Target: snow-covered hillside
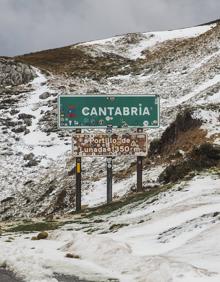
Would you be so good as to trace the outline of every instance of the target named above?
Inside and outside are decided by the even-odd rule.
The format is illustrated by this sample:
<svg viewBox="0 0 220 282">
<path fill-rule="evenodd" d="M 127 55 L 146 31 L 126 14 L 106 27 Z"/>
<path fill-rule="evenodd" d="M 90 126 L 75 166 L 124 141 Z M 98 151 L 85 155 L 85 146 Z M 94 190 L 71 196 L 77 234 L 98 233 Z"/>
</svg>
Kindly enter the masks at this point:
<svg viewBox="0 0 220 282">
<path fill-rule="evenodd" d="M 153 282 L 183 281 L 192 282 L 217 282 L 220 278 L 219 264 L 220 260 L 219 238 L 220 232 L 220 196 L 219 192 L 220 182 L 219 175 L 214 171 L 207 171 L 188 181 L 174 185 L 172 189 L 165 187 L 159 193 L 155 191 L 151 197 L 146 196 L 135 200 L 112 212 L 104 211 L 66 218 L 67 224 L 58 230 L 50 232 L 48 240 L 33 241 L 29 239 L 36 233 L 22 235 L 10 233 L 0 238 L 0 264 L 6 264 L 26 281 L 33 282 L 55 282 L 54 273 L 63 273 L 67 275 L 76 275 L 91 281 Z M 8 244 L 4 241 L 9 237 Z"/>
<path fill-rule="evenodd" d="M 129 34 L 125 36 L 120 36 L 107 39 L 103 40 L 93 41 L 86 43 L 79 44 L 72 47 L 73 48 L 85 48 L 87 52 L 89 51 L 92 56 L 100 56 L 104 53 L 115 54 L 133 60 L 140 58 L 144 58 L 143 52 L 162 43 L 170 40 L 174 40 L 190 38 L 197 37 L 202 34 L 215 27 L 215 24 L 211 25 L 198 26 L 191 28 L 187 28 L 179 30 L 175 30 L 156 32 Z"/>
<path fill-rule="evenodd" d="M 220 251 L 218 242 L 220 233 L 220 193 L 220 23 L 216 23 L 180 30 L 129 34 L 108 39 L 78 44 L 62 48 L 29 54 L 11 59 L 3 58 L 0 63 L 0 218 L 5 221 L 0 222 L 0 266 L 5 265 L 16 272 L 27 282 L 56 282 L 55 272 L 83 277 L 93 281 L 156 282 L 186 281 L 191 282 L 216 282 L 220 280 Z M 118 157 L 113 160 L 113 205 L 96 207 L 106 202 L 106 174 L 105 161 L 101 158 L 83 158 L 82 163 L 82 207 L 90 207 L 82 215 L 75 214 L 75 178 L 74 171 L 75 161 L 71 156 L 71 132 L 59 130 L 57 126 L 57 94 L 85 94 L 92 93 L 113 94 L 159 94 L 161 102 L 161 128 L 146 130 L 151 141 L 149 153 L 149 157 L 144 159 L 143 183 L 144 193 L 135 194 L 136 180 L 135 158 Z M 47 240 L 31 240 L 33 230 L 41 230 L 58 228 L 50 232 Z M 32 232 L 31 234 L 13 233 L 20 230 Z"/>
<path fill-rule="evenodd" d="M 30 84 L 14 86 L 7 85 L 1 86 L 0 105 L 1 118 L 0 123 L 0 145 L 1 151 L 0 168 L 0 217 L 7 218 L 14 216 L 28 216 L 68 212 L 74 210 L 75 205 L 74 176 L 70 172 L 74 166 L 74 160 L 70 157 L 71 146 L 70 142 L 71 132 L 57 130 L 57 94 L 64 93 L 84 94 L 91 93 L 125 94 L 134 93 L 159 94 L 161 98 L 161 127 L 157 130 L 147 130 L 150 140 L 161 137 L 165 130 L 175 119 L 177 114 L 189 108 L 192 113 L 192 118 L 201 122 L 198 126 L 187 131 L 187 127 L 176 136 L 173 142 L 175 146 L 164 152 L 167 156 L 167 160 L 149 159 L 145 166 L 144 177 L 144 186 L 158 185 L 158 177 L 168 164 L 175 161 L 171 155 L 178 149 L 186 151 L 182 156 L 187 156 L 194 145 L 199 145 L 204 142 L 219 143 L 220 138 L 219 131 L 220 123 L 219 114 L 220 92 L 220 70 L 219 41 L 220 27 L 219 23 L 180 30 L 159 32 L 130 34 L 100 41 L 78 44 L 73 46 L 36 53 L 16 58 L 16 60 L 33 64 L 32 72 L 37 76 Z M 105 202 L 105 164 L 103 160 L 86 158 L 83 162 L 83 205 L 95 205 Z M 116 199 L 135 188 L 135 161 L 128 158 L 115 158 L 114 163 L 114 195 Z"/>
</svg>

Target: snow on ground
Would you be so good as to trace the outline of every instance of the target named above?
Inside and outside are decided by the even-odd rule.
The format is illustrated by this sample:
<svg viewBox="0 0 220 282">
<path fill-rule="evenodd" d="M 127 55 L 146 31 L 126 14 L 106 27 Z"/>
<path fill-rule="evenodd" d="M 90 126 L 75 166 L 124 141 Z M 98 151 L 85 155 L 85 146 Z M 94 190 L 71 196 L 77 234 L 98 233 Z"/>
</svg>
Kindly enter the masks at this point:
<svg viewBox="0 0 220 282">
<path fill-rule="evenodd" d="M 6 119 L 12 119 L 13 122 L 18 122 L 20 113 L 33 116 L 31 119 L 31 125 L 27 126 L 28 132 L 26 133 L 20 133 L 16 136 L 13 132 L 8 134 L 7 143 L 4 135 L 0 136 L 0 150 L 6 149 L 11 151 L 10 152 L 1 156 L 0 163 L 1 170 L 0 171 L 0 200 L 1 200 L 7 197 L 16 195 L 17 193 L 21 193 L 24 188 L 23 183 L 29 180 L 40 178 L 39 169 L 37 166 L 29 167 L 24 166 L 28 163 L 24 159 L 24 155 L 27 154 L 33 153 L 35 158 L 39 161 L 39 167 L 41 167 L 41 172 L 43 175 L 45 169 L 47 169 L 54 161 L 58 162 L 58 160 L 65 163 L 65 154 L 71 150 L 71 145 L 67 146 L 66 142 L 58 137 L 57 133 L 53 133 L 48 134 L 42 131 L 39 124 L 40 120 L 46 112 L 51 110 L 51 101 L 56 98 L 53 96 L 58 94 L 49 88 L 47 78 L 39 70 L 35 68 L 37 76 L 31 83 L 30 86 L 32 90 L 30 92 L 24 93 L 24 97 L 19 102 L 16 107 L 18 113 L 11 115 L 9 111 L 3 111 L 2 116 Z M 40 99 L 41 94 L 49 92 L 49 97 L 45 99 Z"/>
<path fill-rule="evenodd" d="M 50 282 L 57 280 L 51 277 L 53 272 L 61 272 L 66 274 L 75 275 L 96 281 L 107 281 L 103 278 L 116 278 L 123 282 L 168 282 L 172 281 L 183 282 L 217 282 L 220 278 L 220 247 L 219 243 L 220 227 L 220 179 L 218 175 L 209 175 L 204 173 L 187 182 L 183 182 L 174 186 L 173 188 L 154 197 L 154 201 L 146 200 L 131 204 L 109 214 L 81 220 L 85 224 L 76 223 L 70 223 L 59 230 L 51 232 L 48 240 L 32 241 L 25 235 L 18 236 L 10 243 L 4 242 L 7 237 L 3 236 L 0 239 L 0 265 L 4 262 L 30 282 Z M 80 259 L 69 259 L 64 257 L 67 252 L 80 256 Z M 97 230 L 91 234 L 84 233 L 85 228 L 95 228 L 97 224 Z M 109 227 L 118 224 L 122 224 L 117 232 Z M 123 227 L 122 223 L 128 225 Z"/>
<path fill-rule="evenodd" d="M 106 202 L 107 195 L 106 188 L 106 180 L 107 179 L 103 178 L 102 179 L 96 182 L 94 182 L 88 191 L 83 191 L 82 201 L 83 205 L 86 205 L 90 207 L 95 206 L 97 206 Z M 124 180 L 117 183 L 113 183 L 113 198 L 118 198 L 130 191 L 132 184 L 134 184 L 135 180 L 135 176 L 130 177 Z"/>
<path fill-rule="evenodd" d="M 49 239 L 44 241 L 30 241 L 30 235 L 17 236 L 13 242 L 6 242 L 6 236 L 0 237 L 0 264 L 5 262 L 13 269 L 25 277 L 28 282 L 57 281 L 51 277 L 54 271 L 78 275 L 97 281 L 102 277 L 115 277 L 121 281 L 160 282 L 180 281 L 195 282 L 212 282 L 220 280 L 219 263 L 220 265 L 219 228 L 220 196 L 219 191 L 220 183 L 219 176 L 200 175 L 190 182 L 177 185 L 170 191 L 164 192 L 150 200 L 145 200 L 122 208 L 107 215 L 100 216 L 95 218 L 99 223 L 92 219 L 81 219 L 85 222 L 69 224 L 60 230 L 52 232 Z M 162 132 L 174 120 L 177 109 L 182 103 L 190 105 L 204 106 L 208 103 L 219 103 L 219 91 L 210 95 L 205 92 L 218 85 L 220 77 L 216 66 L 214 76 L 209 74 L 209 68 L 219 53 L 215 53 L 204 52 L 204 57 L 191 55 L 169 62 L 164 71 L 153 70 L 149 73 L 144 74 L 111 77 L 102 84 L 91 80 L 81 81 L 76 80 L 76 93 L 87 93 L 94 86 L 96 90 L 105 93 L 145 93 L 146 89 L 151 94 L 159 94 L 162 99 L 162 127 L 158 130 L 148 130 L 151 138 L 160 136 L 158 132 Z M 13 154 L 6 156 L 3 162 L 1 157 L 1 168 L 0 172 L 1 182 L 0 199 L 4 199 L 13 190 L 22 194 L 23 184 L 28 174 L 32 180 L 39 176 L 39 168 L 34 168 L 31 175 L 30 170 L 20 165 L 21 159 L 19 152 L 27 153 L 34 152 L 41 160 L 40 165 L 47 166 L 49 161 L 57 160 L 59 155 L 63 156 L 70 146 L 64 146 L 55 133 L 48 135 L 40 130 L 38 122 L 42 116 L 41 111 L 51 110 L 48 104 L 51 98 L 40 101 L 39 96 L 45 92 L 56 94 L 50 89 L 44 76 L 37 70 L 38 76 L 32 83 L 34 89 L 18 107 L 21 112 L 34 115 L 30 128 L 30 133 L 21 136 L 19 141 L 13 141 Z M 166 40 L 197 36 L 213 27 L 213 25 L 178 31 L 158 32 L 141 34 L 138 43 L 130 44 L 127 53 L 120 49 L 120 43 L 127 38 L 119 37 L 99 42 L 92 42 L 86 45 L 98 45 L 91 51 L 110 52 L 115 52 L 133 59 L 140 57 L 143 50 Z M 83 197 L 82 201 L 83 205 L 95 206 L 106 201 L 106 183 L 103 174 L 99 174 L 101 162 L 97 161 L 85 164 L 90 171 L 87 189 L 83 190 Z M 208 129 L 209 134 L 219 133 L 219 112 L 201 108 L 194 113 L 195 118 L 200 118 L 206 122 L 203 126 Z M 113 193 L 116 198 L 129 190 L 136 181 L 136 177 L 133 173 L 129 178 L 113 184 Z M 150 171 L 144 171 L 143 183 L 148 184 L 150 178 L 154 184 L 163 167 L 156 167 Z M 69 259 L 64 257 L 67 252 L 72 252 L 82 259 Z M 122 224 L 122 228 L 117 231 L 109 227 Z M 91 175 L 101 177 L 95 181 L 90 180 Z M 116 165 L 120 170 L 122 159 Z M 2 142 L 9 147 L 7 142 L 2 137 Z M 183 65 L 186 73 L 182 74 Z M 68 84 L 65 79 L 63 85 Z M 89 228 L 93 233 L 89 235 Z M 51 173 L 51 179 L 55 176 Z"/>
<path fill-rule="evenodd" d="M 213 78 L 208 80 L 196 87 L 193 91 L 182 97 L 177 97 L 172 100 L 174 101 L 169 101 L 170 105 L 170 107 L 181 105 L 182 103 L 186 102 L 192 98 L 194 98 L 195 99 L 198 94 L 212 86 L 220 82 L 220 73 Z M 215 94 L 215 96 L 208 97 L 208 100 L 207 97 L 206 97 L 200 100 L 196 101 L 197 104 L 203 104 L 209 102 L 214 102 L 215 99 L 217 101 L 215 102 L 220 102 L 220 100 L 218 100 L 219 96 L 219 94 Z"/>
<path fill-rule="evenodd" d="M 97 206 L 106 203 L 107 194 L 106 189 L 106 177 L 94 182 L 93 182 L 89 190 L 83 190 L 82 193 L 82 204 L 91 207 Z M 136 172 L 123 180 L 115 182 L 113 182 L 113 199 L 115 199 L 119 198 L 123 196 L 130 191 L 131 191 L 132 187 L 135 187 L 136 183 Z M 155 166 L 157 167 L 153 167 L 149 170 L 144 170 L 143 173 L 143 184 L 144 186 L 148 185 L 154 185 L 157 183 L 157 179 L 160 174 L 164 170 L 165 166 Z"/>
<path fill-rule="evenodd" d="M 137 33 L 140 37 L 138 43 L 132 43 L 126 47 L 128 48 L 121 50 L 120 42 L 124 42 L 127 36 L 121 36 L 100 40 L 93 41 L 75 45 L 71 48 L 82 47 L 91 47 L 94 49 L 86 49 L 90 51 L 89 52 L 95 56 L 100 56 L 101 53 L 114 53 L 123 57 L 129 58 L 130 59 L 135 60 L 142 57 L 142 52 L 147 49 L 154 47 L 157 44 L 170 40 L 196 37 L 206 32 L 216 26 L 216 24 L 209 25 L 199 26 L 177 30 L 163 31 L 142 33 L 142 34 Z"/>
<path fill-rule="evenodd" d="M 192 72 L 200 68 L 204 65 L 206 64 L 212 59 L 220 55 L 220 50 L 217 51 L 207 56 L 201 60 L 199 60 L 201 61 L 195 64 L 191 67 L 191 72 Z"/>
<path fill-rule="evenodd" d="M 203 121 L 202 129 L 207 130 L 207 137 L 209 137 L 214 134 L 219 134 L 220 123 L 219 114 L 219 110 L 214 111 L 210 110 L 197 109 L 193 114 L 193 116 L 195 119 L 199 119 Z"/>
<path fill-rule="evenodd" d="M 169 40 L 178 39 L 189 38 L 196 37 L 206 32 L 215 26 L 217 25 L 213 24 L 213 25 L 209 25 L 199 26 L 191 28 L 187 28 L 178 30 L 162 31 L 156 32 L 144 33 L 144 35 L 148 38 L 150 39 L 146 40 L 143 40 L 138 46 L 131 49 L 130 52 L 130 56 L 128 56 L 132 59 L 136 59 L 143 56 L 141 56 L 143 50 L 150 48 L 156 45 L 156 44 L 164 42 Z"/>
<path fill-rule="evenodd" d="M 38 123 L 43 113 L 50 110 L 50 106 L 48 106 L 48 102 L 51 98 L 51 95 L 55 92 L 49 88 L 47 84 L 47 79 L 39 70 L 35 69 L 37 76 L 38 77 L 33 80 L 32 84 L 35 90 L 31 93 L 30 98 L 25 101 L 25 103 L 22 102 L 20 107 L 18 107 L 20 113 L 23 113 L 32 115 L 35 117 L 32 121 L 32 126 L 29 127 L 30 133 L 23 136 L 22 135 L 21 142 L 18 143 L 18 148 L 24 152 L 28 152 L 32 151 L 35 155 L 40 156 L 48 160 L 56 160 L 60 155 L 64 155 L 67 151 L 68 147 L 64 145 L 64 142 L 59 139 L 56 133 L 51 133 L 48 137 L 48 134 L 40 129 Z M 39 96 L 46 92 L 50 93 L 50 95 L 47 99 L 41 100 Z"/>
</svg>

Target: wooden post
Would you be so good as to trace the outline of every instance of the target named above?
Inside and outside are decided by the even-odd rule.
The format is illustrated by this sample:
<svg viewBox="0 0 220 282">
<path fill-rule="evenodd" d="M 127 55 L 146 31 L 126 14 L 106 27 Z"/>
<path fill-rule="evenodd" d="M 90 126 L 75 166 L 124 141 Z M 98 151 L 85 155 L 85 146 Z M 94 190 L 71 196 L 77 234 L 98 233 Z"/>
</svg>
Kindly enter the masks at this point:
<svg viewBox="0 0 220 282">
<path fill-rule="evenodd" d="M 81 157 L 76 157 L 76 164 L 75 168 L 76 178 L 76 212 L 80 212 L 81 210 Z M 76 129 L 76 133 L 81 133 L 81 129 Z"/>
<path fill-rule="evenodd" d="M 112 157 L 107 157 L 106 163 L 107 171 L 107 202 L 108 204 L 112 202 Z M 106 130 L 109 135 L 112 133 L 112 126 L 110 125 L 108 125 Z"/>
<path fill-rule="evenodd" d="M 137 192 L 142 192 L 143 190 L 142 178 L 143 166 L 143 157 L 141 156 L 137 156 Z M 140 133 L 144 131 L 143 130 L 142 128 L 138 128 L 137 131 L 138 132 Z"/>
</svg>

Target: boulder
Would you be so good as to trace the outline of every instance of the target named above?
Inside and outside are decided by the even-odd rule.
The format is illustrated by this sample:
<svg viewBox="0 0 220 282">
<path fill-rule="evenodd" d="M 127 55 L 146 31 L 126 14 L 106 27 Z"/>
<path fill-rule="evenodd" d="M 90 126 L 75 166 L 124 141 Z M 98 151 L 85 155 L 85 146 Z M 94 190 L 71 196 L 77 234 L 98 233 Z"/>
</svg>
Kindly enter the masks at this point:
<svg viewBox="0 0 220 282">
<path fill-rule="evenodd" d="M 34 158 L 34 154 L 32 153 L 28 153 L 30 154 L 25 154 L 23 158 L 25 160 L 33 160 Z"/>
<path fill-rule="evenodd" d="M 18 119 L 28 119 L 35 118 L 33 115 L 22 113 L 21 112 L 18 116 Z"/>
<path fill-rule="evenodd" d="M 50 93 L 49 92 L 46 92 L 42 93 L 39 97 L 39 99 L 43 99 L 42 100 L 46 99 L 50 97 Z"/>
<path fill-rule="evenodd" d="M 15 62 L 13 59 L 9 58 L 0 58 L 0 85 L 3 86 L 9 86 L 14 85 L 15 86 L 27 83 L 31 81 L 36 76 L 34 70 L 29 66 L 22 63 Z"/>
<path fill-rule="evenodd" d="M 32 120 L 28 118 L 24 119 L 24 122 L 26 126 L 31 126 L 32 124 Z"/>
<path fill-rule="evenodd" d="M 38 233 L 37 238 L 39 240 L 46 239 L 48 236 L 49 234 L 45 231 L 41 231 L 43 232 Z"/>
<path fill-rule="evenodd" d="M 64 256 L 68 258 L 80 259 L 80 256 L 79 255 L 75 255 L 71 253 L 68 253 Z"/>
<path fill-rule="evenodd" d="M 30 160 L 26 165 L 25 163 L 25 167 L 30 167 L 37 166 L 39 162 L 40 161 L 38 161 L 34 159 L 32 160 Z"/>
<path fill-rule="evenodd" d="M 26 128 L 25 126 L 21 126 L 14 128 L 11 130 L 15 133 L 20 133 L 25 132 Z"/>
</svg>

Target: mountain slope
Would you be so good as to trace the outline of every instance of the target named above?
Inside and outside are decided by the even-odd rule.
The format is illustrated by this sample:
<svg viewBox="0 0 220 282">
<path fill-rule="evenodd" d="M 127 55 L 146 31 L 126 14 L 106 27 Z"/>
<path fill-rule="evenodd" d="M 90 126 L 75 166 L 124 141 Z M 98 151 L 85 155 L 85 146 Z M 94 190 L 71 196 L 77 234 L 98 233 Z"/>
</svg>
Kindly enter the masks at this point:
<svg viewBox="0 0 220 282">
<path fill-rule="evenodd" d="M 0 58 L 0 219 L 0 266 L 7 266 L 27 282 L 56 282 L 57 273 L 78 276 L 92 281 L 161 282 L 217 282 L 220 278 L 219 266 L 220 204 L 220 53 L 220 23 L 216 22 L 201 26 L 175 31 L 129 34 L 99 41 L 78 44 L 71 46 L 29 54 L 14 58 Z M 159 94 L 161 102 L 161 128 L 146 130 L 151 141 L 148 157 L 144 159 L 143 181 L 144 189 L 143 193 L 135 193 L 136 181 L 136 160 L 129 157 L 116 157 L 113 161 L 113 204 L 103 205 L 106 200 L 106 173 L 105 160 L 101 158 L 82 158 L 82 194 L 83 214 L 75 214 L 75 180 L 74 169 L 75 161 L 71 156 L 71 132 L 57 129 L 57 94 L 84 94 L 92 93 L 113 94 L 131 94 L 136 93 Z M 37 230 L 50 230 L 48 240 L 36 240 Z"/>
<path fill-rule="evenodd" d="M 74 166 L 74 161 L 70 156 L 71 132 L 58 130 L 57 125 L 57 95 L 63 93 L 83 94 L 92 93 L 130 94 L 136 93 L 159 94 L 161 99 L 161 127 L 157 130 L 147 130 L 150 140 L 162 137 L 165 145 L 162 153 L 154 155 L 157 149 L 145 164 L 144 179 L 144 185 L 148 186 L 152 182 L 158 185 L 158 176 L 168 165 L 180 162 L 189 157 L 194 147 L 206 142 L 219 144 L 220 137 L 219 132 L 220 121 L 219 116 L 220 90 L 220 48 L 220 23 L 175 31 L 159 32 L 140 34 L 130 34 L 100 41 L 78 44 L 72 46 L 29 54 L 14 58 L 16 64 L 24 63 L 31 64 L 36 77 L 31 83 L 14 87 L 2 85 L 1 90 L 0 102 L 3 106 L 1 110 L 1 160 L 0 212 L 1 217 L 42 215 L 72 211 L 75 205 L 74 176 L 70 172 Z M 84 169 L 83 174 L 83 204 L 90 204 L 88 190 L 93 194 L 93 205 L 105 201 L 105 193 L 103 187 L 105 183 L 105 163 L 99 159 L 88 159 L 83 160 Z M 114 192 L 116 198 L 134 189 L 135 183 L 135 170 L 134 161 L 127 157 L 114 159 Z M 175 120 L 178 113 L 184 117 L 186 109 L 190 114 L 190 118 Z M 179 149 L 184 151 L 178 159 L 175 154 Z M 194 120 L 195 126 L 189 127 L 188 120 Z M 15 102 L 7 102 L 10 97 L 16 97 Z M 99 190 L 102 196 L 95 192 Z"/>
<path fill-rule="evenodd" d="M 31 236 L 37 236 L 36 232 L 25 234 L 10 233 L 11 242 L 5 243 L 7 232 L 0 239 L 0 264 L 6 264 L 26 281 L 33 282 L 43 281 L 48 282 L 56 282 L 55 272 L 79 276 L 90 281 L 155 282 L 181 281 L 200 282 L 216 282 L 220 280 L 219 263 L 220 205 L 219 188 L 220 182 L 219 175 L 214 171 L 207 171 L 190 180 L 175 185 L 171 188 L 165 185 L 159 194 L 155 189 L 151 196 L 147 194 L 134 198 L 123 205 L 112 211 L 106 207 L 101 209 L 91 210 L 81 215 L 70 216 L 63 219 L 66 224 L 58 230 L 50 231 L 48 240 L 30 240 Z M 8 224 L 8 230 L 25 228 L 38 223 L 31 221 L 18 226 L 18 222 Z"/>
</svg>

